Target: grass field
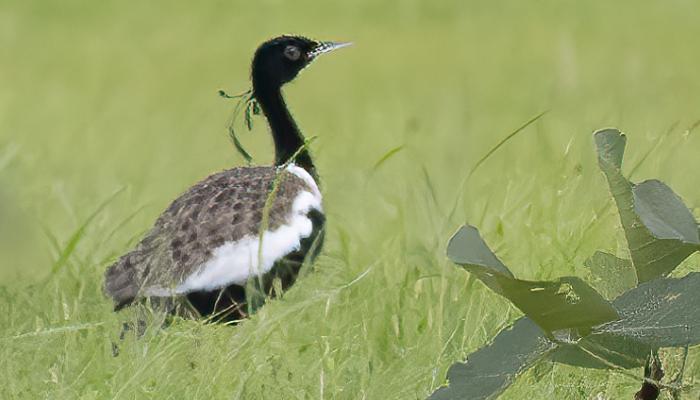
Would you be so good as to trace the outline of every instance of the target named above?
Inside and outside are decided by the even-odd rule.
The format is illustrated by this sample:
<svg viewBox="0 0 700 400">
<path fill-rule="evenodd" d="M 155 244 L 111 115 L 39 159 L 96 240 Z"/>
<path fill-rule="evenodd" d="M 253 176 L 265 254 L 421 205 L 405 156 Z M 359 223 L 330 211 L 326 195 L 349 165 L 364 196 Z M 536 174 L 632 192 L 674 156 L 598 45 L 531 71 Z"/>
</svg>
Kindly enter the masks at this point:
<svg viewBox="0 0 700 400">
<path fill-rule="evenodd" d="M 623 255 L 624 238 L 604 180 L 596 165 L 591 132 L 612 125 L 629 134 L 627 173 L 636 165 L 633 181 L 656 176 L 671 185 L 700 217 L 699 153 L 700 133 L 692 129 L 700 118 L 700 55 L 698 48 L 700 5 L 692 1 L 414 1 L 290 2 L 272 1 L 152 2 L 8 1 L 0 3 L 0 383 L 1 399 L 277 399 L 422 399 L 443 383 L 447 367 L 482 346 L 521 313 L 445 259 L 446 239 L 465 221 L 477 225 L 503 261 L 522 279 L 547 279 L 565 275 L 590 277 L 582 262 L 598 249 Z M 325 249 L 313 267 L 284 298 L 271 302 L 248 322 L 232 327 L 177 320 L 165 330 L 149 329 L 141 339 L 126 337 L 116 358 L 111 352 L 123 322 L 137 318 L 134 309 L 115 314 L 101 291 L 103 270 L 140 237 L 175 196 L 209 173 L 244 163 L 227 139 L 226 124 L 234 104 L 215 95 L 219 88 L 233 93 L 248 89 L 249 60 L 260 41 L 281 33 L 299 33 L 324 40 L 353 40 L 356 45 L 319 60 L 286 89 L 287 99 L 306 135 L 319 137 L 312 146 L 322 180 L 329 225 Z M 544 363 L 531 370 L 501 397 L 505 399 L 632 399 L 642 380 L 623 374 Z M 239 132 L 258 164 L 270 163 L 272 150 L 264 119 L 257 118 L 253 133 Z M 460 187 L 460 183 L 481 156 L 521 124 L 546 109 L 550 112 L 501 148 Z M 685 384 L 688 399 L 700 395 L 700 348 L 691 349 Z M 698 256 L 691 257 L 677 274 L 700 269 Z M 375 168 L 385 154 L 400 145 L 402 149 Z"/>
</svg>

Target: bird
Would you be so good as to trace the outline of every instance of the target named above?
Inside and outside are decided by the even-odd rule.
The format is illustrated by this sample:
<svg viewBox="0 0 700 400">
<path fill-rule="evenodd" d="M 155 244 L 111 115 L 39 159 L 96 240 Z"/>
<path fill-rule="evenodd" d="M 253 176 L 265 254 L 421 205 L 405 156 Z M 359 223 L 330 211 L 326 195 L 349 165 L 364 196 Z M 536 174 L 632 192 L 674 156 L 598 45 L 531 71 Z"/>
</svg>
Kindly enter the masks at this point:
<svg viewBox="0 0 700 400">
<path fill-rule="evenodd" d="M 104 292 L 113 300 L 115 310 L 150 299 L 168 305 L 184 299 L 197 316 L 211 318 L 217 321 L 239 321 L 249 316 L 250 282 L 257 282 L 264 295 L 276 295 L 275 287 L 286 290 L 294 283 L 305 259 L 314 260 L 323 245 L 325 220 L 317 171 L 303 136 L 286 104 L 282 88 L 321 55 L 348 46 L 348 42 L 317 41 L 302 36 L 282 35 L 264 42 L 256 50 L 251 64 L 252 98 L 258 103 L 268 123 L 274 145 L 275 165 L 237 167 L 212 174 L 192 186 L 172 202 L 133 249 L 117 259 L 105 272 Z"/>
</svg>

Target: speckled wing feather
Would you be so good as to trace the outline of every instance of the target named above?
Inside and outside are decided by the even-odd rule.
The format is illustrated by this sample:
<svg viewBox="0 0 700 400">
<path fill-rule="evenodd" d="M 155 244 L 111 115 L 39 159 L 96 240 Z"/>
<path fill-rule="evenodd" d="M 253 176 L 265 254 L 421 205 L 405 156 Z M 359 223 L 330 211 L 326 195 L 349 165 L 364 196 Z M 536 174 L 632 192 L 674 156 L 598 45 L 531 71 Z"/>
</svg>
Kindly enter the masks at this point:
<svg viewBox="0 0 700 400">
<path fill-rule="evenodd" d="M 227 242 L 236 242 L 249 235 L 259 235 L 265 204 L 278 174 L 277 189 L 273 202 L 269 210 L 269 219 L 266 230 L 273 230 L 289 221 L 293 201 L 300 192 L 313 190 L 305 180 L 287 171 L 272 167 L 233 168 L 214 174 L 199 182 L 174 201 L 157 220 L 152 228 L 134 250 L 124 255 L 106 271 L 105 292 L 114 299 L 118 307 L 129 303 L 153 287 L 173 288 L 181 283 L 211 257 L 213 250 Z"/>
</svg>

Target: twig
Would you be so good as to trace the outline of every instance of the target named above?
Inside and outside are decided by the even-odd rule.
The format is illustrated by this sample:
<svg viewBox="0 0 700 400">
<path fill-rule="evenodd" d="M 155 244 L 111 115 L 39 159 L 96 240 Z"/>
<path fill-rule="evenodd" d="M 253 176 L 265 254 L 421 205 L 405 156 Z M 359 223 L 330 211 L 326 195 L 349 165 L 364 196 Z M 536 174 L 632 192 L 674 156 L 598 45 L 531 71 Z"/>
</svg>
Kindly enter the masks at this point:
<svg viewBox="0 0 700 400">
<path fill-rule="evenodd" d="M 664 376 L 664 374 L 659 356 L 657 351 L 652 351 L 645 366 L 644 373 L 645 378 L 639 391 L 635 395 L 635 400 L 657 400 L 660 393 L 660 388 L 658 384 Z"/>
</svg>

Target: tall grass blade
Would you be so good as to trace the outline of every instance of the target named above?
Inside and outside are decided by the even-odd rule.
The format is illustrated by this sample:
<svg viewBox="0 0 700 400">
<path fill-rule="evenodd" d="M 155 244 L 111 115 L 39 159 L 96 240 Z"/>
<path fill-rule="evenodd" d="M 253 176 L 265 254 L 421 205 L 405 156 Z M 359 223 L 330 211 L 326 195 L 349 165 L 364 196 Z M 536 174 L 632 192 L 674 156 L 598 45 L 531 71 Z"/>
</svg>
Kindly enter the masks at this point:
<svg viewBox="0 0 700 400">
<path fill-rule="evenodd" d="M 111 202 L 115 200 L 117 196 L 123 192 L 126 188 L 123 186 L 101 203 L 98 206 L 72 234 L 60 253 L 58 258 L 51 268 L 50 276 L 56 274 L 60 269 L 64 267 L 69 259 L 75 251 L 79 243 L 85 235 L 86 230 L 91 223 Z"/>
<path fill-rule="evenodd" d="M 378 159 L 378 160 L 373 166 L 371 170 L 372 173 L 376 172 L 383 164 L 395 155 L 401 151 L 405 148 L 405 145 L 400 145 L 387 151 L 383 156 Z"/>
<path fill-rule="evenodd" d="M 461 200 L 465 187 L 469 180 L 478 169 L 482 165 L 502 147 L 516 136 L 549 112 L 549 110 L 545 110 L 527 121 L 517 128 L 494 146 L 482 157 L 478 160 L 463 179 L 458 187 L 458 190 L 453 203 L 445 223 L 449 223 L 454 215 Z"/>
<path fill-rule="evenodd" d="M 480 166 L 484 163 L 499 149 L 509 141 L 524 130 L 542 117 L 550 111 L 546 110 L 537 115 L 526 122 L 504 138 L 499 142 L 485 154 L 482 158 L 478 160 L 470 170 L 467 175 L 466 180 L 468 181 L 471 176 L 475 173 Z"/>
<path fill-rule="evenodd" d="M 680 121 L 676 121 L 668 128 L 664 134 L 659 136 L 653 146 L 649 149 L 647 151 L 637 163 L 633 167 L 627 175 L 630 179 L 638 170 L 644 163 L 650 155 L 654 153 L 666 137 L 672 133 L 679 124 Z"/>
</svg>

